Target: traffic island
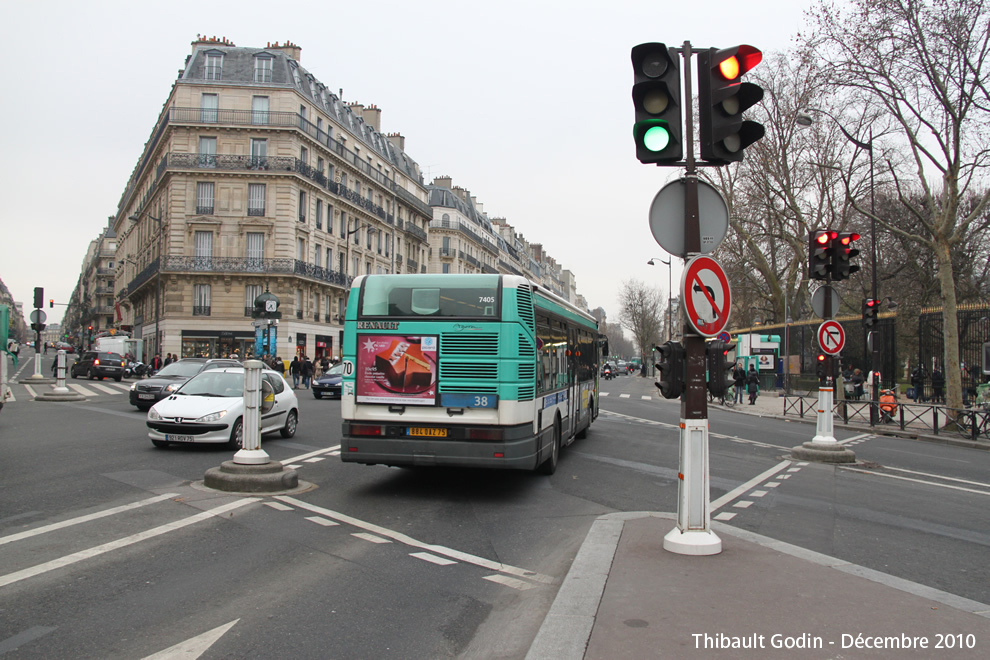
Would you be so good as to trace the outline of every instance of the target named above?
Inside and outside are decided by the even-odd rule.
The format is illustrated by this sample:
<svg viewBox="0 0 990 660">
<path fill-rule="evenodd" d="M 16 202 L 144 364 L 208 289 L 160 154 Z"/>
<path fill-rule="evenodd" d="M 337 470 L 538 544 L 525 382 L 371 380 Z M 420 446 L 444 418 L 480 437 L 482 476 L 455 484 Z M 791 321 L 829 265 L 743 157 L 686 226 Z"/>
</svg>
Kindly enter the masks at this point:
<svg viewBox="0 0 990 660">
<path fill-rule="evenodd" d="M 57 387 L 48 392 L 44 392 L 37 394 L 34 398 L 35 401 L 61 402 L 73 402 L 85 400 L 85 396 L 79 393 L 63 387 L 61 388 Z"/>
<path fill-rule="evenodd" d="M 800 446 L 792 448 L 791 455 L 792 459 L 835 464 L 856 462 L 856 456 L 853 451 L 835 442 L 827 443 L 821 443 L 812 441 L 804 443 Z"/>
<path fill-rule="evenodd" d="M 277 460 L 258 465 L 244 465 L 231 460 L 222 462 L 220 467 L 207 470 L 204 477 L 204 486 L 216 490 L 240 493 L 269 493 L 293 490 L 299 486 L 298 474 L 295 470 L 286 468 Z"/>
</svg>

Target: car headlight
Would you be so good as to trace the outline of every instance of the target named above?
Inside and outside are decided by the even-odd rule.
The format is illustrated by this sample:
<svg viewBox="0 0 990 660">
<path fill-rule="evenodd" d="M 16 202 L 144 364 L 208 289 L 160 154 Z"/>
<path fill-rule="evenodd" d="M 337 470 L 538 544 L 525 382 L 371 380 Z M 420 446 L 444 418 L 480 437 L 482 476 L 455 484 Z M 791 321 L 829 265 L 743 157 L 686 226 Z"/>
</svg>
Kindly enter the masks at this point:
<svg viewBox="0 0 990 660">
<path fill-rule="evenodd" d="M 179 383 L 177 384 L 173 383 L 164 387 L 163 390 L 164 392 L 169 393 L 175 392 L 183 384 Z"/>
<path fill-rule="evenodd" d="M 137 382 L 134 382 L 130 388 L 131 391 L 135 391 L 137 388 Z"/>
<path fill-rule="evenodd" d="M 205 423 L 209 423 L 218 421 L 222 418 L 227 414 L 226 410 L 211 413 L 203 416 L 197 419 L 196 422 Z"/>
<path fill-rule="evenodd" d="M 148 415 L 148 419 L 153 420 L 161 420 L 162 418 L 160 414 L 153 408 L 149 410 Z"/>
</svg>

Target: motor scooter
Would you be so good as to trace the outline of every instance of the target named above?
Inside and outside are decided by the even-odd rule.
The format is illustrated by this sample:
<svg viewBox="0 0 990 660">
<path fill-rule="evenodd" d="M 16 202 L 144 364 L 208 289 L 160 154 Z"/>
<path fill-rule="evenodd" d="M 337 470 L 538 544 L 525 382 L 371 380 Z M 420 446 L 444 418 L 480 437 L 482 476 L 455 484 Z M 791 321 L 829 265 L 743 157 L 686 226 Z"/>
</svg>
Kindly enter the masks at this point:
<svg viewBox="0 0 990 660">
<path fill-rule="evenodd" d="M 132 375 L 139 378 L 143 377 L 147 370 L 147 365 L 139 361 L 135 360 L 128 363 L 124 370 L 124 377 L 129 379 Z"/>
<path fill-rule="evenodd" d="M 607 366 L 603 369 L 604 374 L 604 378 L 607 380 L 611 380 L 613 376 L 611 367 Z"/>
</svg>

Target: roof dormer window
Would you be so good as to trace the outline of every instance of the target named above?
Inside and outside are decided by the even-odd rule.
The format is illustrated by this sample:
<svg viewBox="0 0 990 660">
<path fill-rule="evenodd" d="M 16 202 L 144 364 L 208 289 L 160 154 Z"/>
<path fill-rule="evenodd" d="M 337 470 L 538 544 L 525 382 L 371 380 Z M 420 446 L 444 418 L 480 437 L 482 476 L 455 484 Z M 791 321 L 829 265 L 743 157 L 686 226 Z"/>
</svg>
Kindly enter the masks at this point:
<svg viewBox="0 0 990 660">
<path fill-rule="evenodd" d="M 254 82 L 263 83 L 268 83 L 272 82 L 273 61 L 273 57 L 266 53 L 255 55 Z"/>
<path fill-rule="evenodd" d="M 204 78 L 208 80 L 222 80 L 222 71 L 223 53 L 219 51 L 210 51 L 205 54 L 205 67 Z"/>
</svg>

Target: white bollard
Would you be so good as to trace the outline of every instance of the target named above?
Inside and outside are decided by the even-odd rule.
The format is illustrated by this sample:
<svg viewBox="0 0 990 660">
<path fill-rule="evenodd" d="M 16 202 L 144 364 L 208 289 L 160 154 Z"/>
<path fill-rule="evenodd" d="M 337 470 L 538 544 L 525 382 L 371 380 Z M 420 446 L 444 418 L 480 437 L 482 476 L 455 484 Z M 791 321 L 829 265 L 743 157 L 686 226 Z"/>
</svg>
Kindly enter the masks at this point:
<svg viewBox="0 0 990 660">
<path fill-rule="evenodd" d="M 53 392 L 60 394 L 64 394 L 69 392 L 69 390 L 66 386 L 66 355 L 65 351 L 60 349 L 57 353 L 56 358 L 56 384 Z"/>
<path fill-rule="evenodd" d="M 816 433 L 811 442 L 818 444 L 836 444 L 837 442 L 834 436 L 833 413 L 832 409 L 833 397 L 833 387 L 820 387 L 816 423 Z"/>
<path fill-rule="evenodd" d="M 680 436 L 680 463 L 681 469 L 678 493 L 678 515 L 677 526 L 664 537 L 663 549 L 676 554 L 693 555 L 713 555 L 721 552 L 721 539 L 711 530 L 710 509 L 709 439 L 709 419 L 686 419 L 682 418 Z"/>
<path fill-rule="evenodd" d="M 41 372 L 41 354 L 36 351 L 34 358 L 34 372 L 32 376 L 29 377 L 32 379 L 43 379 L 44 377 Z"/>
<path fill-rule="evenodd" d="M 244 412 L 242 420 L 242 447 L 233 457 L 233 463 L 247 465 L 261 465 L 270 462 L 270 457 L 260 446 L 261 435 L 262 375 L 264 364 L 259 360 L 246 360 L 243 364 L 245 370 L 244 387 Z"/>
</svg>

